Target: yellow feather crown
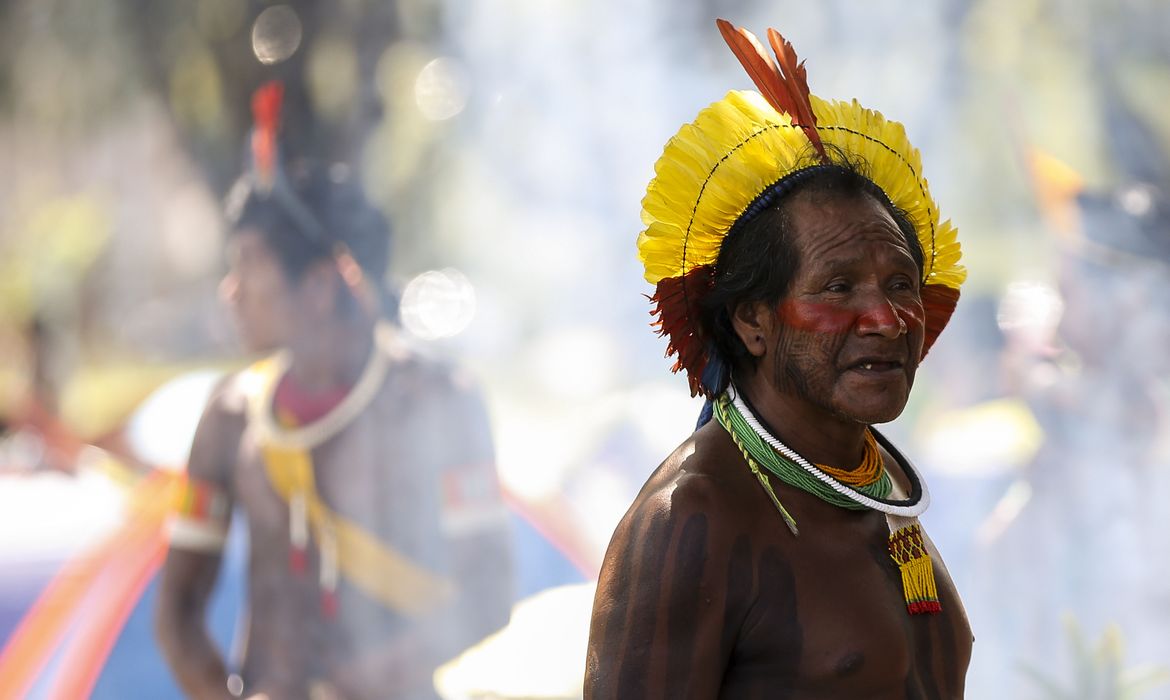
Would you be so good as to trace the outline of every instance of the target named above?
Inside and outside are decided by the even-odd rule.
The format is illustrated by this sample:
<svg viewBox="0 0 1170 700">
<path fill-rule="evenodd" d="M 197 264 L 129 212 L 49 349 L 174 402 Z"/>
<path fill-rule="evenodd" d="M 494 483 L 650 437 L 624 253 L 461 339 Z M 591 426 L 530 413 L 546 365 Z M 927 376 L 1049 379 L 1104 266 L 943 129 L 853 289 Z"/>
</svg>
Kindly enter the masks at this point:
<svg viewBox="0 0 1170 700">
<path fill-rule="evenodd" d="M 655 285 L 665 278 L 685 275 L 696 267 L 715 263 L 724 237 L 755 198 L 775 183 L 808 164 L 809 140 L 787 114 L 779 113 L 755 91 L 731 91 L 721 100 L 702 110 L 693 123 L 685 124 L 666 146 L 642 202 L 642 222 L 646 227 L 636 240 L 640 259 L 645 264 L 645 279 Z M 828 102 L 810 94 L 822 142 L 862 161 L 868 166 L 867 174 L 912 221 L 925 255 L 924 283 L 958 289 L 966 277 L 956 230 L 949 220 L 940 223 L 938 210 L 921 171 L 921 155 L 907 140 L 903 126 L 855 102 Z"/>
<path fill-rule="evenodd" d="M 812 137 L 818 137 L 825 152 L 836 152 L 864 164 L 866 174 L 909 219 L 914 226 L 924 254 L 922 297 L 926 318 L 925 354 L 951 316 L 967 271 L 959 263 L 961 252 L 956 230 L 949 220 L 942 221 L 922 171 L 920 154 L 908 141 L 903 126 L 855 102 L 825 101 L 807 92 L 803 64 L 795 64 L 795 53 L 779 34 L 768 33 L 783 71 L 768 59 L 752 35 L 721 21 L 721 30 L 757 84 L 768 91 L 770 99 L 754 91 L 733 91 L 701 111 L 693 123 L 685 124 L 666 145 L 641 205 L 644 228 L 637 240 L 638 255 L 645 267 L 645 279 L 656 286 L 653 314 L 660 334 L 668 337 L 667 355 L 678 355 L 673 370 L 686 369 L 693 394 L 714 395 L 719 381 L 705 375 L 712 350 L 696 319 L 700 301 L 713 284 L 715 267 L 724 238 L 753 202 L 777 182 L 811 166 Z M 774 106 L 794 97 L 775 96 L 785 90 L 801 94 L 794 103 L 813 124 L 797 124 L 787 110 Z M 745 61 L 743 37 L 749 37 L 752 48 Z"/>
</svg>

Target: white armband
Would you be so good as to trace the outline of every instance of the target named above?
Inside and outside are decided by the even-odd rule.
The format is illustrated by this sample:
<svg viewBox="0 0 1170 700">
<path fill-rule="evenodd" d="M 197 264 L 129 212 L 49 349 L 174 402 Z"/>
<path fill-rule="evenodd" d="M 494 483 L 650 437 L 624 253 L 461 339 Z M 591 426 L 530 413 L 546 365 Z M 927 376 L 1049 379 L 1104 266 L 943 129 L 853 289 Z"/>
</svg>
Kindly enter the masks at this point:
<svg viewBox="0 0 1170 700">
<path fill-rule="evenodd" d="M 171 547 L 192 551 L 212 553 L 222 551 L 226 542 L 228 531 L 228 524 L 221 521 L 214 521 L 198 520 L 187 516 L 175 515 L 169 521 L 167 527 L 169 539 Z"/>
</svg>

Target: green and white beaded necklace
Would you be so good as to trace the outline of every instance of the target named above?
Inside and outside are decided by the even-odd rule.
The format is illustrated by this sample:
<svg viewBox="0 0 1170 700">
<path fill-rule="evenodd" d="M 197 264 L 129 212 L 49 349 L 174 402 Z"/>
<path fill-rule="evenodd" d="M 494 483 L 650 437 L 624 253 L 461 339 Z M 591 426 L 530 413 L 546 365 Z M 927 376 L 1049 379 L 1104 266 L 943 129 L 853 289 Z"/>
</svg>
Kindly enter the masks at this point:
<svg viewBox="0 0 1170 700">
<path fill-rule="evenodd" d="M 908 611 L 912 614 L 941 612 L 932 564 L 917 517 L 926 510 L 930 500 L 926 485 L 912 465 L 883 437 L 871 428 L 874 436 L 896 459 L 910 481 L 912 490 L 909 499 L 890 500 L 894 485 L 887 471 L 883 468 L 880 477 L 873 483 L 855 488 L 839 481 L 783 443 L 766 428 L 734 388 L 730 388 L 714 402 L 714 415 L 722 427 L 727 431 L 794 536 L 799 534 L 796 521 L 777 496 L 765 471 L 791 486 L 809 493 L 834 506 L 852 510 L 872 509 L 885 514 L 890 532 L 888 544 L 891 558 L 899 567 Z"/>
</svg>

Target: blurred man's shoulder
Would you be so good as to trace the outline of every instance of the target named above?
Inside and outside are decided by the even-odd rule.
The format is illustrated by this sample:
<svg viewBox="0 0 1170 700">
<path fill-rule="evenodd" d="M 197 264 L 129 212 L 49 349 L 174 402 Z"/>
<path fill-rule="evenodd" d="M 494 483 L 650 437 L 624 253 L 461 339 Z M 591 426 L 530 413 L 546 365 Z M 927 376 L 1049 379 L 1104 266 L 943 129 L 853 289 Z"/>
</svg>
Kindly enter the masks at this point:
<svg viewBox="0 0 1170 700">
<path fill-rule="evenodd" d="M 243 418 L 246 412 L 250 388 L 255 383 L 254 370 L 250 367 L 228 373 L 219 380 L 210 393 L 205 409 L 205 414 L 213 415 L 225 418 Z"/>
<path fill-rule="evenodd" d="M 434 395 L 478 394 L 478 386 L 471 372 L 453 360 L 439 356 L 429 349 L 411 341 L 399 332 L 388 341 L 384 340 L 380 344 L 389 358 L 388 375 L 394 382 L 410 390 L 423 392 Z"/>
</svg>

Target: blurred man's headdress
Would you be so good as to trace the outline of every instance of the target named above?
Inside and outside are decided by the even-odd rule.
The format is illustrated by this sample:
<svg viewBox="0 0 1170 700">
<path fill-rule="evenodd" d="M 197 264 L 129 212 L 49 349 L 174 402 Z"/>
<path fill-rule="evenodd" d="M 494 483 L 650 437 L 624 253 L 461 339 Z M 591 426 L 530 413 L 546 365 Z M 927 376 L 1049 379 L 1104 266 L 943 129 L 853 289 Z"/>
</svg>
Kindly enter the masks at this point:
<svg viewBox="0 0 1170 700">
<path fill-rule="evenodd" d="M 290 179 L 281 155 L 279 136 L 284 89 L 280 81 L 269 81 L 256 90 L 252 98 L 253 128 L 248 146 L 247 169 L 228 195 L 226 208 L 229 219 L 237 219 L 247 200 L 254 197 L 278 207 L 293 225 L 295 232 L 315 247 L 332 257 L 343 280 L 355 298 L 368 313 L 375 315 L 375 293 L 346 241 L 351 232 L 328 227 L 304 202 Z"/>
<path fill-rule="evenodd" d="M 926 315 L 924 354 L 947 323 L 955 307 L 966 271 L 959 263 L 961 253 L 954 225 L 941 219 L 922 172 L 920 155 L 907 139 L 903 126 L 855 102 L 827 101 L 809 93 L 804 62 L 798 62 L 793 46 L 772 28 L 767 35 L 777 60 L 773 61 L 752 33 L 719 19 L 718 28 L 760 91 L 732 91 L 700 112 L 694 122 L 684 125 L 666 145 L 641 205 L 644 229 L 637 241 L 639 256 L 645 266 L 645 280 L 657 286 L 652 299 L 659 333 L 668 337 L 667 354 L 678 356 L 673 371 L 686 370 L 692 394 L 710 395 L 719 388 L 713 366 L 724 363 L 699 327 L 700 302 L 711 289 L 722 243 L 732 228 L 770 206 L 778 187 L 797 174 L 833 163 L 833 154 L 864 161 L 867 176 L 913 224 L 924 254 L 922 298 Z"/>
<path fill-rule="evenodd" d="M 329 234 L 323 225 L 303 203 L 290 182 L 284 168 L 279 143 L 279 135 L 284 94 L 283 84 L 278 81 L 269 81 L 256 90 L 252 97 L 253 128 L 249 139 L 245 173 L 237 182 L 228 196 L 227 208 L 229 218 L 235 218 L 248 196 L 257 196 L 280 207 L 297 227 L 297 232 L 311 242 L 327 250 L 332 248 Z"/>
</svg>

